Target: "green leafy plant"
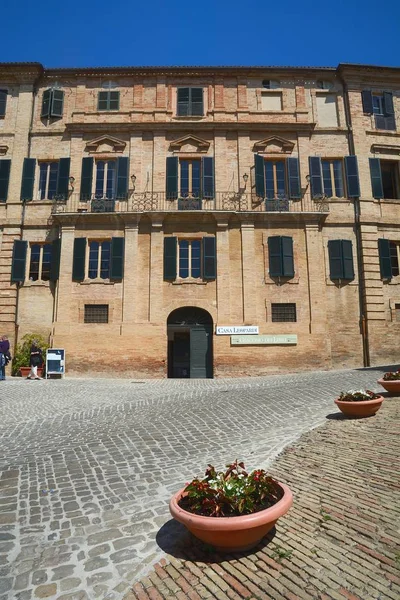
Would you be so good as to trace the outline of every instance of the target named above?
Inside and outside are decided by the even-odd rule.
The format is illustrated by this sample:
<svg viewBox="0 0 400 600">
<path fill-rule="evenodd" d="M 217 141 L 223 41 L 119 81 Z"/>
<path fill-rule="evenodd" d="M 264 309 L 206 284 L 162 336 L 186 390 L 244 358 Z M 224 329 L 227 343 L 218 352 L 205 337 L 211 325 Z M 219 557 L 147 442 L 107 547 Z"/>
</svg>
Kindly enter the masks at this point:
<svg viewBox="0 0 400 600">
<path fill-rule="evenodd" d="M 350 402 L 357 402 L 369 400 L 376 399 L 380 397 L 380 395 L 373 392 L 369 390 L 364 390 L 350 390 L 346 392 L 341 392 L 341 393 L 338 399 L 341 401 Z"/>
<path fill-rule="evenodd" d="M 45 357 L 45 353 L 49 345 L 46 341 L 44 337 L 38 334 L 27 334 L 22 337 L 21 343 L 16 346 L 14 353 L 12 364 L 12 374 L 17 375 L 19 371 L 20 367 L 29 366 L 30 362 L 30 353 L 32 344 L 36 340 L 43 353 L 43 358 Z"/>
<path fill-rule="evenodd" d="M 386 372 L 383 376 L 383 380 L 386 381 L 393 381 L 400 380 L 400 369 L 394 372 Z"/>
<path fill-rule="evenodd" d="M 293 552 L 291 549 L 287 550 L 284 549 L 279 546 L 278 546 L 272 551 L 272 556 L 276 562 L 280 563 L 283 559 L 289 559 Z"/>
<path fill-rule="evenodd" d="M 283 491 L 279 484 L 263 470 L 257 470 L 247 473 L 243 462 L 236 461 L 228 466 L 226 471 L 217 472 L 213 465 L 208 465 L 204 479 L 195 479 L 187 485 L 181 498 L 178 503 L 180 507 L 189 512 L 200 515 L 215 517 L 224 517 L 237 516 L 255 513 L 275 505 L 283 496 Z"/>
</svg>

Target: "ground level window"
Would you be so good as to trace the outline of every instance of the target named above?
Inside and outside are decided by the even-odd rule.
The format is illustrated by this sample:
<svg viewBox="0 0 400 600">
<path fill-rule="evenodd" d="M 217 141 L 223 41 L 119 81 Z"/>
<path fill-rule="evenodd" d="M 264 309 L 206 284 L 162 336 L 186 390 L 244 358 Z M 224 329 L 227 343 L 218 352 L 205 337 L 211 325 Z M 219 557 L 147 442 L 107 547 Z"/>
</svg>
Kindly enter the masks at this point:
<svg viewBox="0 0 400 600">
<path fill-rule="evenodd" d="M 296 303 L 271 303 L 271 310 L 272 322 L 297 322 L 296 307 Z"/>
<path fill-rule="evenodd" d="M 44 281 L 49 281 L 50 277 L 51 258 L 52 248 L 52 244 L 31 244 L 30 249 L 30 255 L 29 278 L 30 281 L 35 281 L 39 280 Z"/>
<path fill-rule="evenodd" d="M 201 240 L 178 240 L 178 276 L 181 278 L 201 278 Z"/>
<path fill-rule="evenodd" d="M 108 323 L 109 319 L 109 305 L 100 305 L 86 304 L 84 307 L 84 323 Z"/>
<path fill-rule="evenodd" d="M 94 279 L 98 278 L 107 279 L 110 277 L 110 266 L 111 244 L 111 240 L 101 241 L 91 240 L 88 245 L 89 249 L 88 272 L 88 279 Z"/>
</svg>

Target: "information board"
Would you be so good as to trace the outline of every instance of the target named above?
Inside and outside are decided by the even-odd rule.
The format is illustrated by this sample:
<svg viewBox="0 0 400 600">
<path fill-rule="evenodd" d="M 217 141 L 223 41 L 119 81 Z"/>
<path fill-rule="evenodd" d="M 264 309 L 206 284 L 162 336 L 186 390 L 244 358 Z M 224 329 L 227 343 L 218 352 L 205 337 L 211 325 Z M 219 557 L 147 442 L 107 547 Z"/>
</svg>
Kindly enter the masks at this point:
<svg viewBox="0 0 400 600">
<path fill-rule="evenodd" d="M 60 349 L 50 348 L 46 350 L 46 379 L 51 375 L 61 375 L 63 378 L 65 374 L 65 349 Z"/>
</svg>

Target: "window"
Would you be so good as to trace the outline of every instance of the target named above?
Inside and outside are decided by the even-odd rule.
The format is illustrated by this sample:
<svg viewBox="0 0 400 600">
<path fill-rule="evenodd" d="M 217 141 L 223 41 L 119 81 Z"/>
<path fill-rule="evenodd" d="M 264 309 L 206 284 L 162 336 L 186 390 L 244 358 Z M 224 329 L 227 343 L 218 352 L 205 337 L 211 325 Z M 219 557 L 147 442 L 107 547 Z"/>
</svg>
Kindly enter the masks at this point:
<svg viewBox="0 0 400 600">
<path fill-rule="evenodd" d="M 261 198 L 266 198 L 267 202 L 266 207 L 268 211 L 270 204 L 273 211 L 274 201 L 279 200 L 277 210 L 289 210 L 289 205 L 288 198 L 296 199 L 301 198 L 299 163 L 298 158 L 294 157 L 287 158 L 286 160 L 265 160 L 263 156 L 256 154 L 254 155 L 255 167 L 255 181 L 256 195 Z"/>
<path fill-rule="evenodd" d="M 0 118 L 5 116 L 6 111 L 7 97 L 7 90 L 1 89 L 0 90 Z"/>
<path fill-rule="evenodd" d="M 29 278 L 30 281 L 38 281 L 36 280 L 46 281 L 50 281 L 50 276 L 52 253 L 52 244 L 37 244 L 35 243 L 30 245 L 30 255 Z"/>
<path fill-rule="evenodd" d="M 201 239 L 179 239 L 175 237 L 168 237 L 164 238 L 164 280 L 187 279 L 198 279 L 209 280 L 216 279 L 216 237 L 206 236 Z"/>
<path fill-rule="evenodd" d="M 280 88 L 280 82 L 275 80 L 264 79 L 262 82 L 262 87 L 266 89 L 273 89 Z"/>
<path fill-rule="evenodd" d="M 382 182 L 383 192 L 383 199 L 400 199 L 399 186 L 399 161 L 391 161 L 381 160 L 380 162 Z"/>
<path fill-rule="evenodd" d="M 390 241 L 390 260 L 391 264 L 392 276 L 398 276 L 400 272 L 399 270 L 400 256 L 400 243 L 398 243 Z"/>
<path fill-rule="evenodd" d="M 388 280 L 395 276 L 399 276 L 400 250 L 400 242 L 389 241 L 387 238 L 380 238 L 378 241 L 378 248 L 381 279 Z"/>
<path fill-rule="evenodd" d="M 180 197 L 199 197 L 201 188 L 201 162 L 197 159 L 182 159 L 179 161 L 180 169 Z"/>
<path fill-rule="evenodd" d="M 87 275 L 89 279 L 95 279 L 99 278 L 104 279 L 108 279 L 110 276 L 111 240 L 103 241 L 99 241 L 93 240 L 88 243 L 89 250 L 88 267 L 88 271 Z"/>
<path fill-rule="evenodd" d="M 324 80 L 318 80 L 317 83 L 317 87 L 318 89 L 329 90 L 333 87 L 333 82 L 328 81 Z"/>
<path fill-rule="evenodd" d="M 53 199 L 57 192 L 58 169 L 59 165 L 58 162 L 41 162 L 39 165 L 39 182 L 38 199 L 42 200 L 45 199 Z"/>
<path fill-rule="evenodd" d="M 109 323 L 109 305 L 105 305 L 97 304 L 98 305 L 90 304 L 84 304 L 84 323 Z"/>
<path fill-rule="evenodd" d="M 204 112 L 203 103 L 203 88 L 187 87 L 177 88 L 177 116 L 203 116 Z"/>
<path fill-rule="evenodd" d="M 395 130 L 396 128 L 394 109 L 393 96 L 392 92 L 373 92 L 369 90 L 364 90 L 362 93 L 362 97 L 363 111 L 365 114 L 374 115 L 375 125 L 376 129 L 391 130 Z"/>
<path fill-rule="evenodd" d="M 61 118 L 63 114 L 64 92 L 58 89 L 48 89 L 43 92 L 42 104 L 41 117 L 43 118 L 52 117 Z"/>
<path fill-rule="evenodd" d="M 344 191 L 343 168 L 342 161 L 334 159 L 332 160 L 321 160 L 322 166 L 323 180 L 324 192 L 327 197 L 344 197 L 345 195 Z"/>
<path fill-rule="evenodd" d="M 120 92 L 118 91 L 106 90 L 108 91 L 102 91 L 98 93 L 98 111 L 104 111 L 119 110 L 120 96 Z"/>
<path fill-rule="evenodd" d="M 116 184 L 116 161 L 112 160 L 106 161 L 100 160 L 96 162 L 96 173 L 94 197 L 97 198 L 106 198 L 110 199 L 115 198 Z"/>
<path fill-rule="evenodd" d="M 271 303 L 271 314 L 272 322 L 297 322 L 296 307 L 296 303 Z"/>
<path fill-rule="evenodd" d="M 201 278 L 201 240 L 178 240 L 178 276 L 183 279 L 188 278 Z"/>
<path fill-rule="evenodd" d="M 195 209 L 201 209 L 201 199 L 209 200 L 215 198 L 214 183 L 214 161 L 213 157 L 204 157 L 200 159 L 178 159 L 178 157 L 168 157 L 166 163 L 166 177 L 167 199 L 172 200 L 177 198 L 182 199 L 189 199 L 186 201 L 180 199 L 179 206 L 180 209 L 186 208 Z M 195 199 L 195 202 L 191 202 L 190 199 Z"/>
<path fill-rule="evenodd" d="M 395 318 L 396 322 L 400 322 L 400 304 L 395 303 Z"/>
<path fill-rule="evenodd" d="M 328 243 L 328 247 L 330 271 L 330 280 L 346 280 L 350 281 L 354 279 L 354 270 L 353 255 L 352 242 L 349 240 L 330 240 Z"/>
<path fill-rule="evenodd" d="M 286 179 L 285 160 L 266 160 L 264 163 L 266 198 L 273 199 L 282 196 L 286 196 Z"/>
<path fill-rule="evenodd" d="M 269 236 L 268 241 L 269 267 L 269 273 L 270 277 L 277 277 L 294 278 L 294 273 L 293 238 L 292 237 L 286 236 Z"/>
</svg>

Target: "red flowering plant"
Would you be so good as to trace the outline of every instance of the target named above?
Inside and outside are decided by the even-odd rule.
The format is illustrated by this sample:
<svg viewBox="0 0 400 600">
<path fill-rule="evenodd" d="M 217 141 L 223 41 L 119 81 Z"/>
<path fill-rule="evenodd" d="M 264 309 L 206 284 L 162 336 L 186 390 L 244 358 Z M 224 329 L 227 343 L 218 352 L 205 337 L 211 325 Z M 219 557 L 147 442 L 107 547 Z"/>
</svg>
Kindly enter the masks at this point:
<svg viewBox="0 0 400 600">
<path fill-rule="evenodd" d="M 340 396 L 339 396 L 338 400 L 346 402 L 355 402 L 366 401 L 374 399 L 380 398 L 380 395 L 375 393 L 370 390 L 366 390 L 360 389 L 362 390 L 350 390 L 347 392 L 341 392 Z"/>
<path fill-rule="evenodd" d="M 228 470 L 217 472 L 213 465 L 208 465 L 204 479 L 195 479 L 187 485 L 178 503 L 181 508 L 189 512 L 203 516 L 218 517 L 227 517 L 238 516 L 255 513 L 270 507 L 277 503 L 283 496 L 283 491 L 279 484 L 262 469 L 247 472 L 243 462 L 236 461 L 226 466 Z"/>
<path fill-rule="evenodd" d="M 386 381 L 393 381 L 400 380 L 400 369 L 394 372 L 386 372 L 383 376 L 383 380 Z"/>
</svg>

